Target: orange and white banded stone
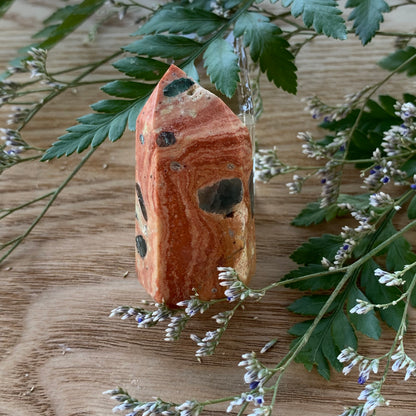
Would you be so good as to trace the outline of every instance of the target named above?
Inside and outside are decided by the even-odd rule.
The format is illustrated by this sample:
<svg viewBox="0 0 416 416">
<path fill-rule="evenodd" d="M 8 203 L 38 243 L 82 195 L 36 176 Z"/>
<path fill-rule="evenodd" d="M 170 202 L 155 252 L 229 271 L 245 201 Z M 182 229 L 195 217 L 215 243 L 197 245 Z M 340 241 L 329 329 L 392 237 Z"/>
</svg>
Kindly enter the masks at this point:
<svg viewBox="0 0 416 416">
<path fill-rule="evenodd" d="M 253 212 L 253 198 L 252 146 L 248 130 L 236 115 L 217 97 L 196 83 L 177 67 L 172 65 L 162 78 L 137 118 L 136 143 L 136 263 L 139 280 L 150 295 L 159 303 L 163 302 L 172 307 L 182 300 L 188 299 L 196 292 L 203 301 L 224 296 L 224 288 L 219 285 L 217 266 L 234 267 L 242 280 L 247 282 L 254 272 L 255 264 L 255 234 Z"/>
</svg>

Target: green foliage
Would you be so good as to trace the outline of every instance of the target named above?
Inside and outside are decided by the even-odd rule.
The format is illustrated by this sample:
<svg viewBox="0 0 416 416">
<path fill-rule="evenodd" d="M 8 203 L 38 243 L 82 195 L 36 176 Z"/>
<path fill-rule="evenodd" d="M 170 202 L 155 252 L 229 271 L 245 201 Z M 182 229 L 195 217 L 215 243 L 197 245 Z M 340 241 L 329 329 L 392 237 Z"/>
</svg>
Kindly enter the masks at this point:
<svg viewBox="0 0 416 416">
<path fill-rule="evenodd" d="M 383 22 L 383 14 L 390 11 L 389 5 L 383 0 L 348 0 L 345 7 L 354 9 L 349 16 L 347 20 L 353 20 L 354 22 L 353 26 L 357 35 L 360 39 L 363 45 L 365 45 L 373 38 L 380 26 L 380 23 Z"/>
<path fill-rule="evenodd" d="M 292 260 L 299 264 L 303 264 L 307 265 L 312 264 L 321 264 L 321 259 L 325 256 L 330 261 L 332 261 L 343 240 L 339 235 L 324 234 L 320 237 L 313 237 L 294 251 L 290 257 Z"/>
<path fill-rule="evenodd" d="M 303 210 L 292 220 L 291 224 L 297 226 L 308 226 L 321 223 L 324 221 L 329 221 L 337 217 L 345 215 L 345 211 L 337 205 L 321 207 L 320 201 L 309 202 Z M 368 199 L 369 195 L 367 194 L 353 195 L 339 194 L 337 204 L 349 204 L 357 209 L 363 209 L 368 203 Z"/>
<path fill-rule="evenodd" d="M 412 46 L 407 46 L 407 48 L 396 51 L 379 61 L 379 65 L 384 69 L 391 71 L 406 72 L 409 77 L 416 75 L 416 48 Z"/>
<path fill-rule="evenodd" d="M 361 284 L 368 299 L 374 304 L 386 304 L 391 303 L 397 299 L 398 299 L 401 293 L 397 287 L 388 287 L 382 284 L 376 279 L 375 280 L 374 271 L 380 266 L 372 259 L 365 263 L 361 270 Z M 404 302 L 399 302 L 401 303 L 393 304 L 387 309 L 379 309 L 378 312 L 382 320 L 393 329 L 398 330 L 400 326 L 404 308 Z"/>
<path fill-rule="evenodd" d="M 320 125 L 330 131 L 348 130 L 354 128 L 348 149 L 347 158 L 351 160 L 370 159 L 375 148 L 380 146 L 385 131 L 389 129 L 392 125 L 401 124 L 401 120 L 395 113 L 394 105 L 398 100 L 388 95 L 380 95 L 377 101 L 369 99 L 366 104 L 365 110 L 361 112 L 357 109 L 350 112 L 345 118 L 338 121 L 325 122 Z M 358 123 L 356 124 L 358 116 L 359 118 Z"/>
<path fill-rule="evenodd" d="M 416 195 L 415 195 L 410 202 L 407 210 L 407 214 L 409 219 L 415 219 L 416 217 Z"/>
<path fill-rule="evenodd" d="M 378 319 L 374 310 L 372 310 L 365 314 L 361 314 L 349 313 L 348 316 L 349 320 L 355 329 L 368 337 L 375 339 L 379 339 L 381 335 L 381 327 Z M 349 311 L 357 304 L 357 299 L 365 301 L 368 301 L 368 299 L 364 293 L 355 285 L 351 285 L 347 294 L 347 310 Z"/>
<path fill-rule="evenodd" d="M 233 48 L 226 40 L 219 38 L 210 43 L 203 56 L 204 60 L 204 65 L 211 80 L 218 90 L 222 91 L 227 97 L 232 97 L 237 87 L 237 84 L 239 80 L 239 68 L 237 55 L 234 53 Z"/>
<path fill-rule="evenodd" d="M 301 212 L 292 220 L 291 224 L 297 226 L 309 226 L 314 224 L 318 224 L 326 220 L 327 215 L 328 207 L 321 208 L 320 201 L 314 201 L 316 202 L 311 202 L 307 204 L 305 208 L 303 208 Z"/>
<path fill-rule="evenodd" d="M 311 315 L 316 316 L 323 307 L 328 300 L 329 296 L 327 295 L 312 295 L 308 296 L 304 296 L 299 298 L 290 305 L 289 305 L 288 309 L 292 312 L 302 315 Z M 336 306 L 333 302 L 329 308 L 328 307 L 328 312 L 332 312 Z"/>
<path fill-rule="evenodd" d="M 297 86 L 296 67 L 294 64 L 294 56 L 289 50 L 290 45 L 281 35 L 281 30 L 275 25 L 269 22 L 269 19 L 258 13 L 248 12 L 241 15 L 235 24 L 234 33 L 237 37 L 243 36 L 244 41 L 244 45 L 250 47 L 250 55 L 254 62 L 259 62 L 262 72 L 266 73 L 269 80 L 274 82 L 276 86 L 291 93 L 296 93 Z"/>
<path fill-rule="evenodd" d="M 156 11 L 150 18 L 134 35 L 146 35 L 122 48 L 135 55 L 122 58 L 112 65 L 127 76 L 142 81 L 158 81 L 167 69 L 169 64 L 155 58 L 171 58 L 193 78 L 198 80 L 199 76 L 194 65 L 194 60 L 202 55 L 207 73 L 217 89 L 230 98 L 235 92 L 239 78 L 238 58 L 231 44 L 223 38 L 232 20 L 221 17 L 204 9 L 199 9 L 197 3 L 189 7 L 169 3 Z M 112 96 L 127 100 L 104 100 L 91 106 L 98 113 L 80 117 L 77 121 L 81 124 L 69 128 L 68 133 L 60 137 L 43 156 L 42 161 L 84 151 L 90 145 L 94 147 L 100 145 L 107 135 L 111 141 L 119 140 L 127 125 L 131 130 L 135 130 L 135 119 L 152 91 L 154 85 L 139 82 L 126 78 L 108 83 L 102 87 L 103 91 Z M 242 10 L 235 29 L 236 36 L 244 36 L 244 40 L 249 47 L 254 60 L 259 62 L 260 67 L 275 84 L 290 92 L 296 92 L 296 68 L 293 62 L 294 58 L 289 51 L 289 43 L 280 36 L 281 30 L 256 13 L 246 13 Z M 73 6 L 68 6 L 50 18 L 50 22 L 66 18 L 74 11 Z M 193 34 L 206 37 L 197 41 L 186 35 Z M 275 65 L 277 55 L 279 65 Z"/>
<path fill-rule="evenodd" d="M 166 35 L 157 34 L 150 36 L 145 36 L 131 43 L 123 48 L 125 51 L 145 56 L 154 57 L 169 58 L 182 59 L 196 54 L 200 51 L 202 44 L 192 39 L 183 36 L 173 35 Z"/>
<path fill-rule="evenodd" d="M 372 339 L 379 339 L 381 335 L 380 319 L 397 331 L 403 323 L 404 302 L 399 300 L 404 290 L 410 287 L 414 278 L 414 271 L 410 270 L 402 275 L 405 282 L 404 289 L 380 283 L 376 275 L 376 269 L 385 269 L 391 273 L 399 271 L 416 262 L 416 256 L 411 245 L 392 224 L 392 218 L 396 211 L 392 208 L 384 210 L 378 208 L 383 220 L 376 230 L 364 236 L 354 250 L 344 270 L 336 268 L 329 270 L 320 264 L 323 257 L 332 262 L 345 243 L 341 236 L 324 234 L 320 237 L 311 238 L 294 252 L 290 257 L 297 263 L 303 265 L 287 274 L 283 280 L 298 279 L 298 281 L 286 283 L 286 287 L 306 291 L 305 295 L 293 302 L 288 308 L 291 312 L 304 316 L 319 316 L 325 309 L 325 313 L 321 318 L 295 360 L 302 363 L 310 370 L 315 366 L 322 376 L 329 378 L 330 366 L 339 371 L 340 367 L 337 357 L 341 350 L 347 347 L 356 348 L 357 331 Z M 351 205 L 350 209 L 364 212 L 368 209 L 369 194 L 351 196 L 340 194 L 340 200 Z M 296 337 L 292 345 L 296 346 L 315 322 L 307 319 L 293 326 L 289 332 Z M 298 215 L 300 223 L 308 223 L 318 218 L 310 205 Z M 370 258 L 358 266 L 360 259 L 389 239 L 393 240 L 386 247 L 377 251 L 377 257 Z M 364 313 L 355 313 L 357 302 L 375 305 Z M 329 303 L 330 297 L 325 291 L 337 288 L 337 296 Z M 409 298 L 412 305 L 416 302 L 416 297 L 413 292 Z M 344 286 L 340 288 L 340 282 L 345 276 L 349 277 Z M 324 220 L 322 211 L 319 218 Z M 384 98 L 384 103 L 392 101 Z M 414 201 L 408 206 L 411 210 Z M 347 271 L 349 266 L 354 272 Z"/>
<path fill-rule="evenodd" d="M 129 76 L 147 81 L 159 80 L 169 67 L 169 65 L 163 62 L 153 59 L 146 58 L 135 56 L 131 56 L 122 59 L 114 63 L 113 66 L 121 72 L 122 72 Z"/>
<path fill-rule="evenodd" d="M 99 9 L 104 5 L 105 0 L 86 0 L 74 5 L 68 5 L 58 9 L 42 22 L 45 27 L 31 36 L 35 41 L 30 44 L 21 48 L 18 52 L 18 56 L 10 62 L 10 65 L 16 67 L 22 67 L 24 62 L 28 57 L 27 53 L 32 47 L 45 49 L 49 49 L 53 47 L 73 32 Z M 0 17 L 11 5 L 14 1 L 3 1 L 0 7 Z M 0 76 L 0 79 L 7 77 L 10 73 L 6 72 Z"/>
<path fill-rule="evenodd" d="M 128 100 L 102 100 L 91 106 L 97 112 L 78 118 L 79 124 L 71 127 L 67 129 L 68 133 L 60 137 L 44 154 L 42 158 L 43 161 L 70 155 L 75 152 L 80 153 L 90 146 L 95 147 L 99 146 L 108 136 L 111 141 L 117 141 L 124 132 L 127 124 L 132 131 L 135 127 L 136 119 L 153 87 L 154 86 L 150 85 L 135 83 L 140 87 L 141 95 L 139 95 L 130 88 L 131 84 L 122 83 L 121 81 L 115 81 L 103 87 L 107 92 L 119 97 L 123 97 L 135 95 L 134 99 Z"/>
<path fill-rule="evenodd" d="M 278 87 L 292 94 L 296 94 L 297 86 L 296 67 L 293 62 L 294 58 L 292 54 L 289 50 L 289 45 L 285 38 L 274 36 L 269 38 L 267 42 L 264 43 L 263 49 L 259 59 L 260 68 L 262 72 L 266 73 L 268 80 L 273 82 Z"/>
<path fill-rule="evenodd" d="M 136 32 L 132 35 L 146 35 L 166 32 L 171 33 L 179 33 L 188 34 L 195 33 L 200 36 L 209 35 L 219 29 L 221 25 L 226 24 L 227 20 L 213 13 L 203 10 L 195 8 L 189 8 L 168 4 L 167 7 L 162 7 Z"/>
<path fill-rule="evenodd" d="M 368 301 L 367 297 L 357 286 L 353 279 L 329 305 L 324 316 L 319 322 L 306 344 L 296 358 L 297 362 L 303 363 L 308 370 L 316 366 L 319 373 L 324 377 L 330 379 L 330 366 L 339 371 L 342 367 L 337 358 L 341 350 L 347 347 L 357 348 L 357 331 L 374 339 L 378 339 L 382 333 L 379 321 L 373 309 L 365 314 L 357 314 L 349 312 L 356 304 L 358 299 Z M 329 295 L 323 294 L 313 294 L 301 297 L 292 303 L 288 308 L 292 312 L 302 315 L 317 316 L 329 300 Z M 318 290 L 334 288 L 338 283 L 343 273 L 334 273 L 333 275 L 316 277 L 290 286 L 303 290 Z M 308 320 L 296 324 L 290 328 L 289 333 L 297 337 L 293 342 L 294 346 L 309 328 L 313 321 Z M 297 270 L 304 272 L 306 276 L 312 272 L 310 267 Z M 315 266 L 313 271 L 318 271 L 319 267 Z M 323 282 L 331 284 L 323 287 Z M 304 260 L 308 261 L 309 255 Z M 318 279 L 318 285 L 314 281 Z M 306 286 L 303 282 L 309 282 Z M 293 272 L 290 277 L 294 277 Z"/>
<path fill-rule="evenodd" d="M 282 5 L 285 7 L 291 7 L 291 12 L 294 17 L 302 16 L 304 22 L 307 27 L 313 27 L 317 33 L 323 34 L 336 39 L 346 39 L 347 31 L 344 20 L 341 15 L 343 13 L 338 9 L 336 0 L 282 0 Z"/>
<path fill-rule="evenodd" d="M 342 310 L 338 309 L 329 316 L 321 319 L 312 334 L 307 343 L 302 349 L 295 359 L 296 362 L 304 364 L 305 368 L 311 371 L 315 365 L 319 373 L 326 379 L 330 379 L 330 366 L 333 366 L 336 370 L 340 371 L 342 367 L 341 363 L 337 360 L 337 356 L 342 349 L 348 346 L 355 348 L 357 345 L 357 340 L 354 331 L 345 314 Z M 295 324 L 288 332 L 296 337 L 292 343 L 292 347 L 296 345 L 310 327 L 314 320 L 308 320 Z"/>
<path fill-rule="evenodd" d="M 0 4 L 0 18 L 5 14 L 12 4 L 13 4 L 14 0 L 2 0 Z"/>
<path fill-rule="evenodd" d="M 283 281 L 290 279 L 299 278 L 303 276 L 316 275 L 315 277 L 286 284 L 285 287 L 295 288 L 301 290 L 308 290 L 315 291 L 332 289 L 338 284 L 342 277 L 342 273 L 336 272 L 330 274 L 324 273 L 328 271 L 320 264 L 310 264 L 306 266 L 302 266 L 297 269 L 293 270 L 284 276 Z"/>
</svg>

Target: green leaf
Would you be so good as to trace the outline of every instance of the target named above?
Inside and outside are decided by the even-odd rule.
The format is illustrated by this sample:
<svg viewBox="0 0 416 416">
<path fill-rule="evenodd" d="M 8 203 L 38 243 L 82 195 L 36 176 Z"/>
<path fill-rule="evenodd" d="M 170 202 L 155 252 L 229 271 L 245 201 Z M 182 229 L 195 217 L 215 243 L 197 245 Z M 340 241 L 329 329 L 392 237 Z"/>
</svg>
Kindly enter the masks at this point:
<svg viewBox="0 0 416 416">
<path fill-rule="evenodd" d="M 297 226 L 307 226 L 321 223 L 326 220 L 329 221 L 337 216 L 345 215 L 345 211 L 337 206 L 335 206 L 320 208 L 320 201 L 316 201 L 307 204 L 305 208 L 295 217 L 291 224 Z M 367 207 L 368 203 L 369 194 L 350 195 L 344 194 L 340 194 L 337 201 L 337 204 L 348 203 L 356 209 L 363 209 Z"/>
<path fill-rule="evenodd" d="M 282 4 L 285 8 L 291 6 L 291 12 L 294 17 L 302 15 L 304 23 L 308 27 L 313 27 L 317 33 L 321 34 L 322 33 L 328 36 L 337 39 L 346 39 L 347 35 L 347 31 L 344 20 L 341 15 L 343 13 L 337 7 L 337 2 L 334 0 L 282 0 Z"/>
<path fill-rule="evenodd" d="M 187 75 L 189 77 L 197 82 L 199 82 L 199 75 L 194 63 L 194 61 L 192 61 L 182 67 L 183 70 Z"/>
<path fill-rule="evenodd" d="M 143 99 L 138 99 L 133 105 L 129 107 L 128 111 L 129 111 L 127 123 L 129 130 L 134 131 L 135 131 L 137 118 L 145 103 L 147 99 L 145 96 Z"/>
<path fill-rule="evenodd" d="M 315 365 L 318 371 L 324 378 L 329 379 L 330 375 L 329 363 L 339 372 L 343 367 L 337 359 L 339 352 L 347 346 L 356 347 L 357 341 L 353 329 L 342 310 L 338 310 L 335 314 L 320 320 L 308 341 L 297 356 L 295 361 L 303 364 L 310 371 Z M 314 321 L 310 320 L 302 322 L 296 324 L 290 328 L 289 333 L 297 337 L 293 342 L 292 346 L 296 345 Z"/>
<path fill-rule="evenodd" d="M 92 148 L 97 147 L 107 138 L 109 131 L 109 127 L 108 125 L 104 125 L 97 130 L 96 131 L 93 136 L 91 144 Z"/>
<path fill-rule="evenodd" d="M 226 0 L 224 3 L 223 7 L 227 9 L 230 9 L 238 5 L 243 0 Z"/>
<path fill-rule="evenodd" d="M 254 61 L 258 61 L 259 58 L 263 51 L 265 43 L 267 43 L 270 36 L 278 35 L 282 33 L 279 27 L 271 23 L 267 17 L 259 13 L 251 12 L 246 12 L 241 15 L 235 23 L 234 34 L 237 37 L 243 36 L 245 46 L 250 46 L 250 55 Z"/>
<path fill-rule="evenodd" d="M 416 260 L 416 254 L 412 250 L 411 244 L 403 237 L 399 237 L 392 243 L 390 245 L 387 251 L 386 266 L 389 271 L 396 271 L 401 270 L 407 265 L 414 263 Z M 408 270 L 403 276 L 406 282 L 404 287 L 407 289 L 410 283 L 414 278 L 415 274 L 413 270 Z M 411 297 L 411 304 L 414 305 L 416 300 L 414 291 Z"/>
<path fill-rule="evenodd" d="M 400 170 L 404 171 L 407 175 L 409 177 L 411 177 L 416 174 L 416 158 L 414 157 L 412 157 L 407 160 L 400 166 Z"/>
<path fill-rule="evenodd" d="M 105 100 L 102 100 L 91 105 L 91 108 L 95 111 L 105 113 L 114 113 L 123 111 L 131 105 L 131 101 L 127 100 L 120 100 L 109 99 Z"/>
<path fill-rule="evenodd" d="M 196 53 L 202 46 L 199 42 L 183 36 L 173 35 L 164 35 L 156 34 L 158 35 L 147 36 L 135 41 L 124 47 L 123 50 L 140 55 L 155 57 L 181 59 L 187 57 Z"/>
<path fill-rule="evenodd" d="M 383 13 L 391 11 L 389 5 L 383 0 L 348 0 L 346 4 L 346 8 L 354 8 L 347 20 L 353 20 L 354 22 L 353 27 L 357 36 L 359 37 L 363 45 L 366 45 L 374 36 L 376 32 L 380 27 L 380 23 L 384 21 Z"/>
<path fill-rule="evenodd" d="M 358 210 L 361 210 L 367 208 L 369 202 L 369 198 L 370 194 L 364 193 L 362 194 L 355 195 L 341 194 L 339 195 L 337 203 L 340 204 L 349 204 L 354 208 Z"/>
<path fill-rule="evenodd" d="M 355 348 L 357 345 L 357 339 L 354 331 L 346 316 L 342 310 L 339 310 L 332 318 L 331 332 L 334 340 L 335 345 L 341 350 L 349 346 Z"/>
<path fill-rule="evenodd" d="M 125 129 L 127 121 L 128 116 L 128 112 L 122 112 L 120 115 L 112 120 L 109 130 L 108 135 L 110 141 L 115 141 L 119 139 L 122 135 Z"/>
<path fill-rule="evenodd" d="M 58 9 L 49 16 L 42 22 L 46 25 L 52 25 L 58 23 L 60 23 L 72 14 L 77 12 L 77 5 L 68 5 Z"/>
<path fill-rule="evenodd" d="M 56 31 L 59 27 L 59 25 L 57 24 L 55 25 L 50 25 L 46 27 L 45 27 L 33 35 L 32 36 L 33 39 L 42 39 L 51 37 Z"/>
<path fill-rule="evenodd" d="M 174 33 L 181 33 L 186 34 L 195 33 L 201 36 L 212 34 L 222 25 L 227 22 L 227 20 L 213 13 L 203 10 L 195 8 L 190 9 L 180 6 L 174 6 L 170 5 L 167 7 L 162 7 L 136 32 L 132 35 L 144 35 L 163 32 Z"/>
<path fill-rule="evenodd" d="M 378 62 L 379 66 L 389 71 L 396 71 L 400 66 L 399 73 L 406 72 L 409 77 L 416 75 L 416 48 L 412 46 L 408 46 L 404 49 L 402 49 L 392 53 Z"/>
<path fill-rule="evenodd" d="M 415 219 L 416 217 L 416 195 L 415 195 L 410 202 L 407 210 L 407 214 L 409 219 Z"/>
<path fill-rule="evenodd" d="M 319 200 L 314 202 L 308 203 L 306 207 L 292 220 L 291 224 L 297 226 L 309 226 L 313 224 L 318 224 L 322 222 L 326 219 L 327 208 L 321 208 Z"/>
<path fill-rule="evenodd" d="M 27 52 L 32 48 L 50 49 L 75 30 L 83 23 L 95 13 L 98 9 L 104 5 L 105 0 L 85 0 L 78 4 L 71 6 L 66 6 L 57 10 L 43 22 L 46 26 L 38 32 L 33 35 L 32 38 L 41 40 L 32 43 L 19 49 L 17 57 L 10 62 L 10 66 L 15 67 L 22 67 L 24 62 L 28 57 Z M 6 71 L 0 75 L 0 80 L 5 78 L 11 74 Z M 8 2 L 6 0 L 5 6 L 6 8 Z M 2 2 L 0 6 L 0 11 L 3 4 Z"/>
<path fill-rule="evenodd" d="M 0 3 L 0 18 L 5 14 L 12 4 L 13 4 L 14 0 L 2 0 Z"/>
<path fill-rule="evenodd" d="M 286 286 L 292 288 L 296 288 L 300 290 L 325 290 L 333 288 L 338 284 L 342 277 L 342 273 L 335 273 L 331 274 L 327 274 L 303 280 L 296 282 L 286 284 Z M 311 265 L 301 267 L 297 269 L 290 272 L 284 276 L 283 280 L 286 280 L 305 276 L 318 273 L 327 272 L 326 268 L 319 264 L 309 264 Z"/>
<path fill-rule="evenodd" d="M 303 315 L 318 315 L 318 314 L 324 305 L 327 301 L 329 297 L 328 295 L 312 295 L 310 296 L 304 296 L 298 299 L 288 306 L 288 309 L 292 312 Z M 330 312 L 336 307 L 335 302 L 327 311 Z"/>
<path fill-rule="evenodd" d="M 348 313 L 349 319 L 356 329 L 367 336 L 374 339 L 379 339 L 381 335 L 381 328 L 378 320 L 374 311 L 372 310 L 365 314 Z M 348 293 L 347 306 L 349 312 L 356 304 L 358 299 L 366 301 L 369 301 L 367 297 L 358 288 L 355 284 L 350 288 Z"/>
<path fill-rule="evenodd" d="M 215 84 L 216 88 L 228 97 L 231 98 L 236 90 L 239 79 L 239 71 L 238 58 L 234 52 L 233 47 L 228 42 L 220 38 L 212 42 L 208 47 L 203 55 L 204 61 L 204 67 L 206 67 L 207 73 L 210 77 L 211 81 Z"/>
<path fill-rule="evenodd" d="M 283 37 L 273 36 L 270 41 L 264 44 L 264 48 L 259 60 L 260 67 L 261 71 L 267 75 L 268 80 L 274 83 L 278 87 L 292 94 L 296 94 L 297 90 L 297 84 L 296 67 L 294 63 L 294 57 L 290 51 L 290 45 Z"/>
<path fill-rule="evenodd" d="M 95 147 L 99 146 L 108 136 L 111 141 L 117 141 L 123 134 L 127 123 L 130 130 L 134 130 L 135 126 L 135 121 L 139 113 L 146 102 L 148 94 L 144 95 L 132 100 L 103 100 L 91 106 L 102 113 L 94 113 L 78 118 L 80 124 L 67 128 L 68 133 L 58 138 L 58 139 L 44 154 L 41 160 L 44 161 L 59 158 L 65 155 L 68 156 L 75 152 L 80 153 L 90 146 Z M 111 111 L 111 102 L 116 103 Z"/>
<path fill-rule="evenodd" d="M 403 270 L 404 266 L 412 263 L 416 261 L 416 254 L 411 251 L 411 246 L 409 242 L 403 237 L 399 237 L 391 243 L 388 248 L 387 253 L 386 262 L 386 266 L 389 271 L 394 271 Z"/>
<path fill-rule="evenodd" d="M 126 57 L 113 63 L 113 65 L 117 70 L 137 79 L 140 79 L 148 81 L 159 80 L 169 67 L 169 65 L 163 62 L 156 60 L 147 58 L 139 57 Z"/>
<path fill-rule="evenodd" d="M 384 136 L 384 132 L 389 129 L 392 125 L 401 124 L 401 119 L 393 113 L 395 113 L 394 105 L 397 100 L 395 98 L 385 95 L 379 96 L 379 102 L 372 100 L 368 100 L 366 109 L 361 115 L 357 125 L 355 126 L 351 141 L 348 150 L 347 158 L 357 160 L 371 158 L 374 148 L 379 147 Z M 337 131 L 351 129 L 356 123 L 360 111 L 358 109 L 353 111 L 342 120 L 326 123 L 322 123 L 321 126 L 331 131 Z"/>
<path fill-rule="evenodd" d="M 240 16 L 235 25 L 234 32 L 235 36 L 243 36 L 245 46 L 250 46 L 250 54 L 254 62 L 259 62 L 261 71 L 267 75 L 268 79 L 274 83 L 277 87 L 295 95 L 297 87 L 296 67 L 294 63 L 294 55 L 289 51 L 290 45 L 284 38 L 280 36 L 281 30 L 275 25 L 269 22 L 267 18 L 259 13 L 247 12 Z"/>
<path fill-rule="evenodd" d="M 400 290 L 396 287 L 389 287 L 379 283 L 377 278 L 374 274 L 374 271 L 380 266 L 373 260 L 371 259 L 363 265 L 361 273 L 361 283 L 364 288 L 364 292 L 367 298 L 374 304 L 387 304 L 399 298 L 401 294 Z M 404 312 L 404 303 L 400 302 L 385 309 L 378 310 L 381 318 L 385 323 L 397 331 L 400 327 L 402 316 Z"/>
<path fill-rule="evenodd" d="M 326 257 L 331 262 L 334 258 L 336 253 L 340 247 L 343 241 L 342 237 L 338 235 L 324 234 L 320 237 L 313 237 L 308 240 L 308 242 L 299 247 L 290 257 L 294 261 L 299 264 L 320 264 L 322 257 Z"/>
<path fill-rule="evenodd" d="M 117 81 L 112 81 L 100 88 L 108 94 L 113 96 L 125 98 L 136 98 L 141 97 L 150 93 L 153 89 L 155 85 L 141 83 L 129 80 L 115 80 Z"/>
<path fill-rule="evenodd" d="M 72 32 L 83 23 L 101 7 L 102 7 L 106 0 L 84 0 L 79 4 L 72 6 L 67 6 L 58 10 L 47 19 L 45 21 L 46 24 L 56 22 L 60 22 L 53 25 L 53 30 L 47 32 L 47 37 L 37 46 L 44 49 L 48 49 L 52 47 Z M 37 33 L 34 37 L 39 38 L 41 34 Z"/>
</svg>

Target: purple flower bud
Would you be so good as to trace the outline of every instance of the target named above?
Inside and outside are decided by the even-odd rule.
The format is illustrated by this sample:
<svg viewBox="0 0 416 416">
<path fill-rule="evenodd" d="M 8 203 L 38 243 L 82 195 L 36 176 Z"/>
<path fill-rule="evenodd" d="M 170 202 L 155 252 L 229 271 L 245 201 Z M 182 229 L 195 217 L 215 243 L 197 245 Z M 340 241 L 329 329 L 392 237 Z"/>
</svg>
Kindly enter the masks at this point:
<svg viewBox="0 0 416 416">
<path fill-rule="evenodd" d="M 249 388 L 252 390 L 256 389 L 258 387 L 259 383 L 259 381 L 254 381 L 250 383 Z"/>
</svg>

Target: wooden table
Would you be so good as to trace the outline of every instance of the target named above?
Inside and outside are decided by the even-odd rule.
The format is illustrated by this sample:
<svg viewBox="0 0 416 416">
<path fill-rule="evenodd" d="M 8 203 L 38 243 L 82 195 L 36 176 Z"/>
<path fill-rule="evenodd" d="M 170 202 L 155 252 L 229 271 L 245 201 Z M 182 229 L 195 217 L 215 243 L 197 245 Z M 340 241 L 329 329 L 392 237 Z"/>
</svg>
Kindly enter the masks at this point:
<svg viewBox="0 0 416 416">
<path fill-rule="evenodd" d="M 1 282 L 0 291 L 0 415 L 35 416 L 86 416 L 110 414 L 114 403 L 100 393 L 117 386 L 123 386 L 135 397 L 148 401 L 154 396 L 178 402 L 193 398 L 204 399 L 236 394 L 244 390 L 243 369 L 237 366 L 242 353 L 259 350 L 272 337 L 278 337 L 278 343 L 263 359 L 270 365 L 283 357 L 292 338 L 286 331 L 299 319 L 285 309 L 298 295 L 295 291 L 280 289 L 269 294 L 261 304 L 249 303 L 234 319 L 215 355 L 198 362 L 194 356 L 195 345 L 189 338 L 190 332 L 202 335 L 215 325 L 209 314 L 191 322 L 182 339 L 175 343 L 163 342 L 163 327 L 144 330 L 137 329 L 134 322 L 108 318 L 110 311 L 118 305 L 140 305 L 140 300 L 148 298 L 136 279 L 134 264 L 134 133 L 128 131 L 120 141 L 102 145 L 78 175 L 72 180 L 45 217 L 21 246 L 0 267 Z M 335 105 L 343 96 L 385 76 L 374 63 L 392 49 L 391 39 L 380 37 L 363 49 L 357 39 L 351 37 L 346 42 L 318 39 L 302 51 L 297 60 L 299 71 L 299 93 L 296 97 L 277 90 L 264 79 L 262 85 L 264 113 L 257 127 L 258 141 L 265 146 L 277 144 L 282 159 L 294 164 L 303 160 L 296 135 L 298 131 L 317 131 L 314 122 L 304 111 L 301 98 L 317 93 Z M 287 256 L 310 235 L 320 235 L 323 231 L 339 233 L 340 224 L 316 226 L 310 229 L 296 228 L 289 224 L 294 215 L 319 194 L 319 187 L 308 187 L 302 195 L 289 196 L 285 184 L 290 178 L 280 177 L 267 184 L 258 184 L 256 191 L 258 265 L 253 284 L 258 287 L 276 280 L 295 266 Z M 308 373 L 300 364 L 294 364 L 283 378 L 274 415 L 305 416 L 339 415 L 345 405 L 353 405 L 362 388 L 356 382 L 356 375 L 333 374 L 331 382 L 324 381 L 315 371 Z M 59 185 L 79 160 L 79 155 L 43 164 L 36 162 L 11 169 L 0 177 L 1 207 L 13 206 L 38 196 Z M 114 16 L 100 29 L 94 42 L 86 41 L 91 25 L 84 25 L 58 48 L 50 53 L 50 69 L 60 68 L 74 61 L 87 62 L 106 56 L 112 50 L 129 42 L 128 35 L 135 29 L 132 20 L 119 21 Z M 104 97 L 95 84 L 87 87 L 65 93 L 39 113 L 25 132 L 28 141 L 46 147 L 80 116 L 88 112 L 88 105 Z M 54 0 L 18 0 L 0 22 L 0 68 L 6 68 L 16 49 L 29 43 L 30 35 L 41 28 L 41 21 L 57 6 Z M 415 379 L 404 384 L 401 373 L 390 377 L 385 393 L 391 401 L 390 407 L 377 411 L 377 415 L 409 416 L 416 414 Z M 24 231 L 44 206 L 38 203 L 1 221 L 1 240 L 5 241 Z M 411 14 L 403 9 L 388 17 L 383 30 L 394 30 L 398 25 L 413 30 Z M 387 329 L 377 346 L 364 339 L 362 352 L 374 354 L 385 351 L 394 335 Z M 414 324 L 409 326 L 408 351 L 416 359 L 416 334 Z M 402 94 L 404 83 L 413 84 L 403 76 L 393 80 L 388 90 Z M 115 73 L 107 66 L 95 76 L 100 79 L 110 77 Z M 224 414 L 224 407 L 220 406 L 207 414 Z M 5 126 L 7 111 L 2 110 L 0 125 Z"/>
</svg>

